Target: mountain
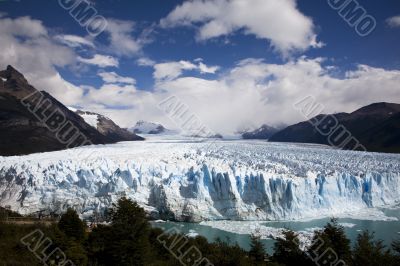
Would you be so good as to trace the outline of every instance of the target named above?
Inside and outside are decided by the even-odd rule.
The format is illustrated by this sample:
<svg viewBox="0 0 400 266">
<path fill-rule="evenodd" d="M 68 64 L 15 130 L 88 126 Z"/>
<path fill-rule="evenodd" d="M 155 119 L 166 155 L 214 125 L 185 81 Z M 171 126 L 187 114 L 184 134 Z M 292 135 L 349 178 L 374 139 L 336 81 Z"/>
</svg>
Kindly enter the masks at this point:
<svg viewBox="0 0 400 266">
<path fill-rule="evenodd" d="M 109 139 L 116 142 L 123 141 L 129 141 L 142 140 L 144 139 L 131 132 L 126 129 L 121 128 L 110 119 L 102 115 L 93 112 L 77 110 L 76 113 L 82 117 L 85 121 L 87 123 L 98 130 L 100 133 Z"/>
<path fill-rule="evenodd" d="M 271 127 L 267 125 L 264 125 L 260 127 L 260 128 L 253 131 L 247 132 L 242 132 L 241 136 L 242 136 L 243 139 L 268 139 L 273 135 L 278 132 L 278 129 Z"/>
<path fill-rule="evenodd" d="M 107 137 L 85 122 L 83 118 L 71 111 L 45 91 L 40 92 L 28 83 L 24 76 L 11 66 L 8 66 L 6 70 L 0 71 L 0 156 L 7 156 L 59 150 L 83 145 L 115 143 L 118 139 Z"/>
<path fill-rule="evenodd" d="M 336 118 L 339 124 L 344 126 L 360 143 L 366 147 L 368 151 L 383 152 L 400 152 L 400 104 L 380 102 L 372 104 L 361 108 L 351 113 L 340 113 L 330 115 Z M 271 137 L 269 141 L 280 142 L 292 142 L 307 143 L 328 144 L 328 136 L 322 136 L 310 121 L 321 121 L 321 126 L 329 123 L 329 119 L 324 119 L 327 115 L 319 115 L 308 121 L 302 122 L 288 127 L 278 132 Z M 350 149 L 354 146 L 347 145 L 343 148 Z"/>
<path fill-rule="evenodd" d="M 173 133 L 173 131 L 165 128 L 163 125 L 145 121 L 141 120 L 137 122 L 133 128 L 128 129 L 129 131 L 137 134 L 169 134 Z"/>
</svg>

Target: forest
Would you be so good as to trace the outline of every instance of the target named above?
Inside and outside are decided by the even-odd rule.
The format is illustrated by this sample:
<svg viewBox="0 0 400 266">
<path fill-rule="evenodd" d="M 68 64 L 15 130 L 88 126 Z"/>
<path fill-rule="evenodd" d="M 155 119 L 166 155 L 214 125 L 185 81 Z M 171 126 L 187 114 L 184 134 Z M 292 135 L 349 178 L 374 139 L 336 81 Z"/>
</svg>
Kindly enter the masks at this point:
<svg viewBox="0 0 400 266">
<path fill-rule="evenodd" d="M 20 216 L 10 211 L 4 215 L 4 208 L 0 220 L 0 265 L 8 265 L 120 265 L 172 265 L 282 265 L 341 265 L 367 266 L 372 265 L 400 265 L 400 241 L 394 241 L 390 247 L 386 247 L 381 240 L 374 240 L 374 232 L 363 231 L 358 235 L 356 243 L 352 244 L 345 234 L 344 228 L 340 226 L 337 219 L 333 219 L 320 231 L 316 231 L 312 240 L 312 244 L 304 250 L 301 246 L 295 232 L 288 230 L 284 233 L 284 239 L 276 239 L 274 246 L 273 254 L 268 254 L 260 239 L 257 235 L 251 235 L 251 248 L 247 251 L 237 245 L 230 245 L 220 239 L 216 239 L 211 243 L 201 236 L 191 238 L 174 231 L 164 231 L 158 228 L 153 228 L 144 211 L 138 204 L 126 198 L 122 198 L 108 211 L 109 223 L 89 229 L 74 209 L 68 209 L 61 217 L 58 222 L 50 223 L 17 224 L 6 220 L 5 217 Z"/>
</svg>

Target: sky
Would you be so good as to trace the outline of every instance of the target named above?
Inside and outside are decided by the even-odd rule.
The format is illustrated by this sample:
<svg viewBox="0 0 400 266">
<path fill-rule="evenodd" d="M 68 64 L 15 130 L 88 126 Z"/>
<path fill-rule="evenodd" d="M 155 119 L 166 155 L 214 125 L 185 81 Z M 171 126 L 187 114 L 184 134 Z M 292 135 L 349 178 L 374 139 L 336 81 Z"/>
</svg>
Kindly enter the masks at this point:
<svg viewBox="0 0 400 266">
<path fill-rule="evenodd" d="M 350 112 L 369 104 L 382 101 L 400 103 L 400 2 L 396 0 L 347 0 L 226 0 L 151 0 L 141 1 L 119 0 L 1 0 L 0 5 L 0 69 L 12 65 L 25 75 L 29 82 L 38 89 L 47 91 L 67 106 L 100 113 L 109 117 L 123 127 L 132 127 L 139 120 L 161 123 L 170 128 L 178 129 L 181 125 L 160 107 L 160 103 L 172 96 L 178 100 L 209 129 L 222 134 L 232 134 L 240 130 L 254 129 L 264 124 L 280 127 L 305 120 L 304 115 L 295 108 L 296 103 L 307 97 L 324 106 L 323 113 Z"/>
</svg>

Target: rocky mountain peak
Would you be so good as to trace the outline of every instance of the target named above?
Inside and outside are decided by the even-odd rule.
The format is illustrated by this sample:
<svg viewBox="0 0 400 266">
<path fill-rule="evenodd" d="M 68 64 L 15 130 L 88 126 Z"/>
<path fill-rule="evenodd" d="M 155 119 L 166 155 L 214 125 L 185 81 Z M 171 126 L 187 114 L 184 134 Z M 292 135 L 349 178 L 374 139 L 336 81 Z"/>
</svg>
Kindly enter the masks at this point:
<svg viewBox="0 0 400 266">
<path fill-rule="evenodd" d="M 8 65 L 6 69 L 1 71 L 0 72 L 0 91 L 4 92 L 18 98 L 22 98 L 30 94 L 35 91 L 36 91 L 28 82 L 25 78 L 23 74 L 20 73 L 20 72 L 10 65 Z"/>
<path fill-rule="evenodd" d="M 277 129 L 266 124 L 264 124 L 259 128 L 253 131 L 245 132 L 242 133 L 242 138 L 245 139 L 268 139 L 274 134 L 279 131 Z"/>
<path fill-rule="evenodd" d="M 24 76 L 20 72 L 10 65 L 8 65 L 6 69 L 7 70 L 0 71 L 0 77 L 7 80 L 8 81 L 13 80 L 22 82 L 27 84 L 28 83 Z"/>
<path fill-rule="evenodd" d="M 165 128 L 163 125 L 155 123 L 142 120 L 140 120 L 135 124 L 136 125 L 128 130 L 130 131 L 137 134 L 156 134 L 171 133 L 171 131 Z"/>
</svg>

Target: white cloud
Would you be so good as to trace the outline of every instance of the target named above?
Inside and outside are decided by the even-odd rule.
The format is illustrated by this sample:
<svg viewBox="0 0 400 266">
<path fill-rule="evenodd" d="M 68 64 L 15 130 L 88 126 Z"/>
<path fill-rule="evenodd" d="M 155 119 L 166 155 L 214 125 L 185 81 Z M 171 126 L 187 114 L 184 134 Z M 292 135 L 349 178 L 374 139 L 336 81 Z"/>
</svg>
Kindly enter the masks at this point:
<svg viewBox="0 0 400 266">
<path fill-rule="evenodd" d="M 137 97 L 136 92 L 136 87 L 132 85 L 105 84 L 98 89 L 93 88 L 88 91 L 83 101 L 86 107 L 88 103 L 93 104 L 102 105 L 106 107 L 115 108 L 128 107 L 132 107 L 133 105 L 132 99 Z"/>
<path fill-rule="evenodd" d="M 148 58 L 144 57 L 140 58 L 135 62 L 140 66 L 153 66 L 157 63 L 156 62 Z"/>
<path fill-rule="evenodd" d="M 132 36 L 134 31 L 135 23 L 131 21 L 126 21 L 114 19 L 107 19 L 108 24 L 105 31 L 109 33 L 110 51 L 117 55 L 124 56 L 133 56 L 138 54 L 142 48 L 143 44 L 140 39 L 136 39 Z"/>
<path fill-rule="evenodd" d="M 41 21 L 25 17 L 13 19 L 4 17 L 0 19 L 0 46 L 2 50 L 0 54 L 0 70 L 5 69 L 9 65 L 13 66 L 22 73 L 33 86 L 40 90 L 44 90 L 48 92 L 57 99 L 67 106 L 79 106 L 89 110 L 97 111 L 116 119 L 116 121 L 130 125 L 134 116 L 134 121 L 139 116 L 144 118 L 153 117 L 157 111 L 159 117 L 162 115 L 156 106 L 157 102 L 153 100 L 153 96 L 150 92 L 137 91 L 134 79 L 129 77 L 122 77 L 114 73 L 102 74 L 106 84 L 97 89 L 89 86 L 76 86 L 63 79 L 55 67 L 67 67 L 75 66 L 78 57 L 74 50 L 70 47 L 58 42 L 54 37 L 50 36 L 47 30 Z M 129 107 L 133 108 L 138 111 L 138 116 L 132 115 L 133 111 Z M 120 84 L 107 84 L 110 82 L 116 82 Z M 120 109 L 124 106 L 129 108 L 125 110 Z M 148 117 L 146 114 L 145 109 L 148 109 Z"/>
<path fill-rule="evenodd" d="M 400 15 L 396 16 L 395 16 L 387 19 L 386 22 L 387 22 L 389 26 L 394 27 L 400 27 Z"/>
<path fill-rule="evenodd" d="M 102 78 L 105 83 L 114 83 L 125 84 L 134 85 L 136 84 L 136 80 L 134 78 L 128 77 L 124 77 L 120 76 L 114 72 L 99 72 L 98 75 Z"/>
<path fill-rule="evenodd" d="M 92 48 L 94 48 L 95 47 L 92 41 L 82 37 L 74 35 L 58 35 L 54 38 L 58 41 L 72 48 L 76 48 L 84 46 L 88 46 Z"/>
<path fill-rule="evenodd" d="M 362 65 L 352 71 L 348 71 L 342 79 L 331 73 L 332 66 L 328 66 L 322 58 L 308 59 L 304 57 L 281 64 L 269 64 L 260 59 L 250 58 L 237 63 L 233 68 L 214 77 L 208 79 L 196 77 L 181 77 L 184 71 L 195 71 L 206 73 L 215 73 L 219 67 L 207 66 L 202 60 L 170 62 L 154 65 L 154 76 L 157 82 L 153 91 L 141 91 L 136 87 L 134 78 L 120 76 L 113 72 L 100 72 L 105 84 L 99 88 L 76 86 L 66 81 L 60 76 L 55 67 L 64 67 L 74 65 L 77 60 L 77 54 L 71 48 L 54 41 L 40 21 L 25 17 L 16 19 L 0 18 L 0 68 L 4 69 L 9 63 L 21 71 L 36 88 L 46 90 L 66 105 L 82 106 L 86 109 L 105 114 L 125 127 L 131 126 L 139 119 L 159 122 L 173 128 L 174 124 L 157 106 L 160 102 L 170 96 L 175 95 L 187 105 L 192 113 L 199 117 L 203 124 L 219 133 L 231 133 L 242 127 L 249 125 L 259 126 L 265 123 L 272 125 L 284 123 L 288 124 L 303 121 L 304 117 L 291 106 L 307 95 L 313 95 L 317 101 L 325 105 L 327 113 L 346 111 L 348 112 L 371 103 L 381 101 L 400 102 L 398 87 L 400 83 L 400 70 L 389 70 Z"/>
<path fill-rule="evenodd" d="M 210 66 L 210 67 L 201 62 L 200 62 L 198 66 L 199 69 L 201 73 L 215 74 L 220 68 L 219 66 Z"/>
<path fill-rule="evenodd" d="M 155 71 L 154 71 L 153 75 L 156 80 L 170 79 L 174 79 L 178 77 L 182 74 L 183 70 L 192 70 L 196 68 L 196 65 L 193 64 L 187 61 L 180 61 L 178 62 L 174 62 L 160 63 L 155 65 L 154 67 Z"/>
<path fill-rule="evenodd" d="M 132 126 L 136 121 L 142 119 L 158 122 L 172 128 L 177 126 L 172 120 L 157 107 L 160 102 L 171 96 L 175 96 L 188 106 L 191 113 L 196 115 L 202 123 L 215 132 L 226 134 L 232 134 L 239 128 L 260 126 L 265 123 L 272 125 L 290 124 L 306 120 L 304 116 L 292 106 L 306 96 L 311 95 L 320 103 L 324 105 L 326 113 L 343 112 L 350 112 L 374 102 L 400 102 L 400 95 L 397 90 L 400 82 L 400 70 L 388 70 L 361 65 L 356 70 L 346 72 L 343 78 L 339 78 L 331 73 L 333 67 L 328 65 L 323 58 L 308 59 L 304 57 L 284 64 L 269 64 L 260 59 L 247 59 L 237 63 L 235 67 L 214 79 L 206 79 L 195 77 L 178 77 L 173 73 L 165 72 L 167 76 L 176 78 L 158 80 L 153 91 L 142 91 L 137 89 L 132 85 L 126 85 L 106 84 L 98 90 L 92 89 L 84 99 L 86 106 L 94 106 L 96 110 L 109 116 L 124 127 Z M 182 67 L 193 68 L 199 66 L 186 61 L 177 67 L 178 73 Z M 125 108 L 113 108 L 121 105 Z"/>
<path fill-rule="evenodd" d="M 0 33 L 5 34 L 16 36 L 23 37 L 44 37 L 48 35 L 47 29 L 43 25 L 41 21 L 32 19 L 29 17 L 21 17 L 16 19 L 4 18 L 1 19 L 0 28 Z"/>
<path fill-rule="evenodd" d="M 38 89 L 47 91 L 65 104 L 72 104 L 80 100 L 82 96 L 82 91 L 81 89 L 66 81 L 60 76 L 55 67 L 63 67 L 73 64 L 76 60 L 76 56 L 73 50 L 67 47 L 55 43 L 49 35 L 47 30 L 43 25 L 41 21 L 32 19 L 29 17 L 22 17 L 14 19 L 4 17 L 0 19 L 0 45 L 1 49 L 0 58 L 0 69 L 5 69 L 6 65 L 11 65 L 23 73 L 30 83 Z"/>
<path fill-rule="evenodd" d="M 246 0 L 189 0 L 178 6 L 165 18 L 161 20 L 160 24 L 164 27 L 170 27 L 200 25 L 197 36 L 197 40 L 206 40 L 217 37 L 229 35 L 242 30 L 246 34 L 251 34 L 260 39 L 265 39 L 270 41 L 273 47 L 285 56 L 296 50 L 304 51 L 311 47 L 321 47 L 322 43 L 317 43 L 312 20 L 304 15 L 298 10 L 295 0 L 254 0 L 250 1 Z"/>
<path fill-rule="evenodd" d="M 111 56 L 108 56 L 97 54 L 92 58 L 86 58 L 78 57 L 78 61 L 82 62 L 82 63 L 94 65 L 101 67 L 117 67 L 119 66 L 119 62 L 118 59 Z"/>
<path fill-rule="evenodd" d="M 204 75 L 206 73 L 211 74 L 215 74 L 219 70 L 219 66 L 208 66 L 198 60 L 197 59 L 198 64 L 197 65 L 189 61 L 182 60 L 177 62 L 173 61 L 164 63 L 154 64 L 154 70 L 153 77 L 157 80 L 171 80 L 175 79 L 183 74 L 183 71 L 192 70 L 197 70 Z"/>
</svg>

